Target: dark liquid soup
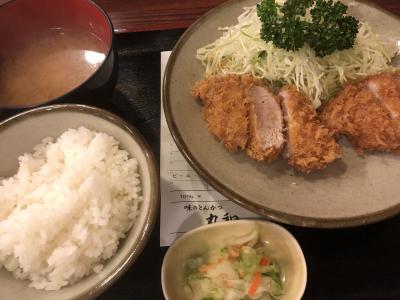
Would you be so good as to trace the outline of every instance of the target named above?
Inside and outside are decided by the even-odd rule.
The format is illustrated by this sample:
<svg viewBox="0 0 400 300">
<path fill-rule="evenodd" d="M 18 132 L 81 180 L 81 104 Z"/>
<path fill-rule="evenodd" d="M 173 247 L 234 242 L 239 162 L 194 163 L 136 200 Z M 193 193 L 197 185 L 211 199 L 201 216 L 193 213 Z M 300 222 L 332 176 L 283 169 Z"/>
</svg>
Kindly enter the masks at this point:
<svg viewBox="0 0 400 300">
<path fill-rule="evenodd" d="M 0 105 L 7 106 L 15 106 L 36 105 L 61 96 L 73 89 L 77 87 L 91 76 L 98 68 L 104 60 L 108 48 L 106 44 L 96 36 L 89 33 L 83 32 L 52 30 L 48 31 L 36 37 L 19 49 L 0 57 Z"/>
</svg>

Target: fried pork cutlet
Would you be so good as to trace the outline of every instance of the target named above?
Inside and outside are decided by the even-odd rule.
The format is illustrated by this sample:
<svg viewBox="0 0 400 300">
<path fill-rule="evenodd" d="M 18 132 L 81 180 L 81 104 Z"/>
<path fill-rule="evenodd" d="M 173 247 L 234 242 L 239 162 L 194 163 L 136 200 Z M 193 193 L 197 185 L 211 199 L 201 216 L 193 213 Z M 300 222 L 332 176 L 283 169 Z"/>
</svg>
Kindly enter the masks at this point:
<svg viewBox="0 0 400 300">
<path fill-rule="evenodd" d="M 363 82 L 367 87 L 382 104 L 389 113 L 392 119 L 400 120 L 400 71 L 389 73 L 384 73 L 367 77 Z"/>
<path fill-rule="evenodd" d="M 203 104 L 203 118 L 207 124 L 209 131 L 217 137 L 225 146 L 230 152 L 234 152 L 239 149 L 245 149 L 248 141 L 249 122 L 247 106 L 247 91 L 258 82 L 250 76 L 243 76 L 229 75 L 227 76 L 211 76 L 197 82 L 192 89 L 192 95 L 200 98 Z"/>
<path fill-rule="evenodd" d="M 281 152 L 285 142 L 283 134 L 283 118 L 278 99 L 266 88 L 261 86 L 254 86 L 248 90 L 248 95 L 249 129 L 249 133 L 250 135 L 246 153 L 255 160 L 264 161 L 271 161 L 277 158 Z"/>
<path fill-rule="evenodd" d="M 293 166 L 303 172 L 308 173 L 314 170 L 322 170 L 326 168 L 328 164 L 341 157 L 341 149 L 334 138 L 332 132 L 318 119 L 317 114 L 307 98 L 293 86 L 288 86 L 281 89 L 278 96 L 281 100 L 281 104 L 284 112 L 288 127 L 287 156 L 289 165 Z"/>
<path fill-rule="evenodd" d="M 350 84 L 345 87 L 340 94 L 325 107 L 322 112 L 321 117 L 330 129 L 334 131 L 336 135 L 345 135 L 359 154 L 361 155 L 366 151 L 396 151 L 400 149 L 400 124 L 398 119 L 400 98 L 396 95 L 399 89 L 397 80 L 397 87 L 391 85 L 395 79 L 396 76 L 394 72 L 392 75 L 388 74 L 375 75 L 367 78 L 356 84 Z"/>
<path fill-rule="evenodd" d="M 209 131 L 217 137 L 231 153 L 239 149 L 246 149 L 246 153 L 255 160 L 270 162 L 278 157 L 284 145 L 282 113 L 277 99 L 270 93 L 266 87 L 261 86 L 261 82 L 248 75 L 243 76 L 230 75 L 226 76 L 212 76 L 198 82 L 193 86 L 192 95 L 200 97 L 203 104 L 203 117 L 207 124 Z"/>
</svg>

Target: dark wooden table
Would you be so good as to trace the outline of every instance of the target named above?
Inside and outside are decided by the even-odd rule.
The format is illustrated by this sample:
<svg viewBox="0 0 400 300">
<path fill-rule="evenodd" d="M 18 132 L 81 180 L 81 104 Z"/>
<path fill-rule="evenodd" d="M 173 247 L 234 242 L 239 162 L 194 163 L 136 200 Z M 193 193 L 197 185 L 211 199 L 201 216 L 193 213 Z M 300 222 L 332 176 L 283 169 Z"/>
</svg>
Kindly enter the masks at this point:
<svg viewBox="0 0 400 300">
<path fill-rule="evenodd" d="M 155 30 L 163 30 L 181 28 L 186 28 L 207 11 L 213 7 L 225 1 L 226 0 L 177 0 L 173 1 L 169 0 L 94 0 L 107 11 L 111 18 L 117 33 L 136 32 Z M 400 0 L 372 0 L 377 4 L 395 13 L 400 15 Z"/>
<path fill-rule="evenodd" d="M 172 49 L 186 28 L 206 11 L 224 1 L 218 0 L 94 0 L 109 13 L 117 33 L 115 46 L 118 53 L 119 75 L 117 85 L 109 102 L 103 106 L 126 120 L 138 129 L 145 138 L 159 162 L 160 139 L 160 52 Z M 391 219 L 375 224 L 356 228 L 324 230 L 304 228 L 282 225 L 295 236 L 302 248 L 307 262 L 308 280 L 303 300 L 400 300 L 400 215 Z M 97 298 L 101 300 L 156 300 L 163 299 L 160 274 L 162 261 L 167 249 L 160 247 L 160 225 L 157 221 L 148 243 L 139 258 L 113 286 Z M 373 0 L 378 4 L 400 16 L 400 0 Z"/>
<path fill-rule="evenodd" d="M 119 79 L 108 109 L 123 117 L 140 131 L 149 143 L 155 155 L 159 160 L 160 133 L 160 52 L 172 49 L 184 30 L 188 26 L 204 12 L 222 1 L 218 0 L 182 0 L 178 1 L 154 0 L 97 0 L 110 14 L 117 32 L 125 34 L 116 34 L 116 46 L 119 58 Z M 304 252 L 308 269 L 308 281 L 303 300 L 400 300 L 400 216 L 379 223 L 357 228 L 329 230 L 310 229 L 284 225 L 298 240 Z M 161 264 L 167 249 L 159 246 L 160 224 L 157 223 L 149 241 L 140 257 L 134 264 L 112 287 L 99 297 L 100 300 L 123 300 L 127 299 L 148 300 L 163 299 L 160 275 Z M 400 0 L 381 0 L 376 2 L 400 16 Z"/>
</svg>

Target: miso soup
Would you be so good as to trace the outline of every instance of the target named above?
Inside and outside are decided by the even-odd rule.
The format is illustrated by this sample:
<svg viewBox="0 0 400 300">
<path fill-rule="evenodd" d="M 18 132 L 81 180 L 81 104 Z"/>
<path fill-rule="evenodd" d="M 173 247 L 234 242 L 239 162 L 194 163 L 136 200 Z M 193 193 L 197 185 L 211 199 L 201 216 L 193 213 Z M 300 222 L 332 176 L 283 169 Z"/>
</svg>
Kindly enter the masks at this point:
<svg viewBox="0 0 400 300">
<path fill-rule="evenodd" d="M 26 42 L 20 48 L 1 55 L 0 60 L 0 106 L 25 106 L 36 105 L 61 96 L 77 87 L 91 76 L 99 67 L 105 58 L 108 47 L 101 39 L 91 33 L 63 30 L 48 30 Z"/>
</svg>

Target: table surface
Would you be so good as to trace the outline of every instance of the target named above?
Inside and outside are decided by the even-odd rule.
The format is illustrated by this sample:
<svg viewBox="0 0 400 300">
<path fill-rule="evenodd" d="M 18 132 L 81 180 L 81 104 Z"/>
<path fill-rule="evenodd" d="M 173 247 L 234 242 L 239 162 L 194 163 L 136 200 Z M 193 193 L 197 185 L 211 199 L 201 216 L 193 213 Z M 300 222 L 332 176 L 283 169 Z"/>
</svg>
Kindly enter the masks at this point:
<svg viewBox="0 0 400 300">
<path fill-rule="evenodd" d="M 308 283 L 303 299 L 330 300 L 363 299 L 372 300 L 389 299 L 400 300 L 400 262 L 399 258 L 400 240 L 400 216 L 379 223 L 358 228 L 326 230 L 303 228 L 284 225 L 296 238 L 304 251 L 308 269 Z M 160 143 L 160 52 L 172 49 L 184 30 L 175 29 L 160 31 L 140 32 L 116 35 L 116 42 L 119 58 L 119 79 L 109 109 L 118 114 L 137 127 L 148 141 L 158 160 Z M 161 264 L 167 248 L 159 248 L 160 225 L 158 221 L 148 243 L 140 257 L 126 273 L 108 290 L 97 299 L 104 300 L 145 299 L 163 299 L 160 275 Z M 395 1 L 382 1 L 400 13 L 400 4 Z"/>
<path fill-rule="evenodd" d="M 120 32 L 141 31 L 160 29 L 173 29 L 169 30 L 128 33 L 116 35 L 116 43 L 119 59 L 119 78 L 111 101 L 105 105 L 108 109 L 124 118 L 139 130 L 148 142 L 159 162 L 160 137 L 160 52 L 172 49 L 184 30 L 175 28 L 185 28 L 208 9 L 222 1 L 202 0 L 180 1 L 150 0 L 146 1 L 132 0 L 96 0 L 99 4 L 106 8 L 115 23 L 115 29 Z M 303 299 L 328 300 L 367 299 L 365 300 L 400 299 L 400 261 L 399 257 L 400 241 L 400 216 L 375 224 L 356 228 L 328 230 L 311 229 L 282 225 L 296 237 L 304 252 L 308 269 L 308 283 Z M 167 249 L 159 246 L 160 233 L 158 220 L 148 243 L 139 258 L 121 278 L 109 289 L 97 298 L 101 300 L 122 300 L 129 299 L 144 300 L 163 299 L 160 275 L 162 261 Z M 379 3 L 394 12 L 400 14 L 400 0 L 380 0 Z"/>
<path fill-rule="evenodd" d="M 161 30 L 181 28 L 186 28 L 190 25 L 203 14 L 211 8 L 227 0 L 178 0 L 174 1 L 166 0 L 95 0 L 98 4 L 106 10 L 113 22 L 115 31 L 118 33 L 147 31 L 152 30 Z M 389 10 L 400 15 L 400 0 L 372 0 L 372 1 Z"/>
</svg>

